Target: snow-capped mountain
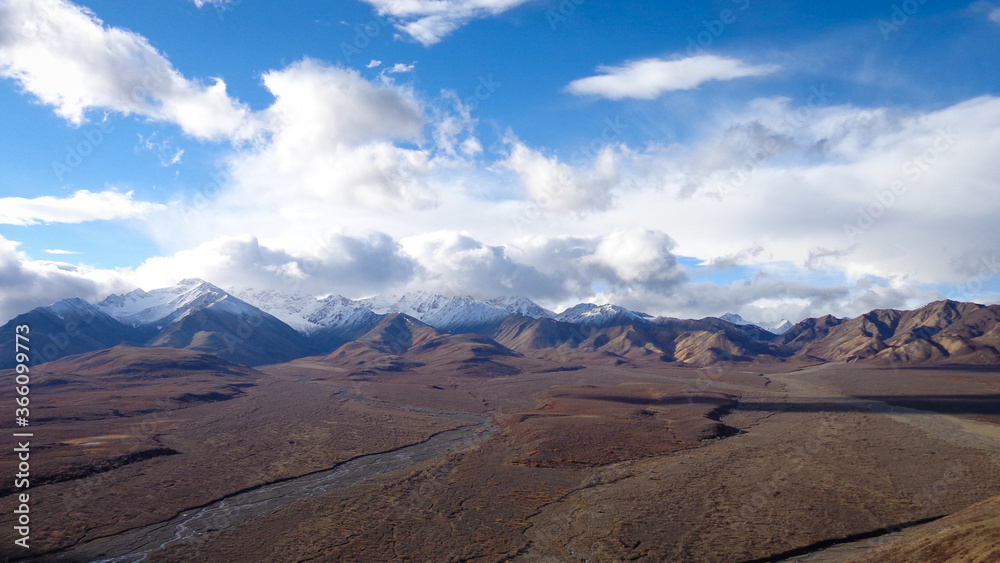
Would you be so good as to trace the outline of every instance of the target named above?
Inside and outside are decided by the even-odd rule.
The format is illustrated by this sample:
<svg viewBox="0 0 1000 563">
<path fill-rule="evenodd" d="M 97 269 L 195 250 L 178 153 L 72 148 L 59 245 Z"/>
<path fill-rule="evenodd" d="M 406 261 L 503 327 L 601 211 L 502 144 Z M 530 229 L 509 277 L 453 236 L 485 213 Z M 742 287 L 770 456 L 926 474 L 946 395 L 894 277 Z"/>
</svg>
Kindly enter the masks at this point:
<svg viewBox="0 0 1000 563">
<path fill-rule="evenodd" d="M 650 321 L 653 317 L 645 313 L 632 311 L 619 306 L 610 304 L 598 305 L 587 303 L 581 303 L 562 312 L 554 317 L 558 321 L 577 324 L 596 326 L 605 326 L 615 324 L 624 324 L 637 321 Z"/>
<path fill-rule="evenodd" d="M 751 322 L 744 319 L 739 315 L 734 313 L 727 313 L 718 318 L 719 319 L 738 326 L 753 325 L 778 335 L 785 333 L 793 326 L 790 322 L 784 319 L 774 322 Z"/>
<path fill-rule="evenodd" d="M 96 315 L 95 306 L 80 298 L 68 298 L 57 302 L 47 307 L 48 311 L 54 314 L 58 319 L 63 320 L 73 316 L 86 317 Z"/>
<path fill-rule="evenodd" d="M 869 357 L 891 361 L 954 361 L 996 364 L 997 352 L 993 340 L 1000 308 L 969 303 L 937 302 L 915 311 L 876 310 L 852 321 L 829 316 L 799 322 L 751 323 L 734 313 L 697 320 L 651 316 L 614 305 L 578 304 L 557 315 L 524 298 L 509 297 L 484 300 L 419 292 L 354 300 L 335 295 L 322 298 L 267 290 L 237 291 L 238 297 L 200 279 L 187 279 L 173 287 L 111 295 L 96 305 L 74 297 L 19 315 L 0 328 L 0 343 L 12 348 L 16 325 L 29 324 L 38 335 L 33 360 L 42 362 L 119 345 L 181 348 L 205 352 L 245 365 L 270 365 L 308 356 L 326 355 L 351 342 L 363 340 L 398 312 L 435 328 L 441 337 L 505 346 L 526 355 L 550 348 L 580 348 L 621 358 L 646 358 L 700 365 L 721 361 L 743 361 L 759 357 L 786 358 L 796 354 L 833 361 L 852 361 Z M 870 323 L 896 326 L 902 318 L 907 327 L 896 340 L 871 336 Z M 947 325 L 946 344 L 962 343 L 954 350 L 930 339 Z M 0 369 L 12 366 L 10 357 L 0 360 Z M 858 351 L 878 351 L 874 356 L 858 356 Z"/>
<path fill-rule="evenodd" d="M 423 292 L 414 292 L 396 296 L 381 296 L 361 300 L 357 303 L 377 313 L 386 314 L 395 312 L 404 313 L 440 330 L 451 331 L 466 329 L 473 330 L 478 327 L 500 322 L 511 314 L 520 314 L 533 318 L 551 317 L 555 314 L 523 298 L 500 298 L 487 301 L 481 301 L 471 297 L 450 297 Z"/>
<path fill-rule="evenodd" d="M 376 322 L 378 315 L 355 301 L 336 295 L 320 299 L 303 293 L 288 294 L 277 290 L 231 290 L 231 293 L 240 299 L 272 315 L 303 334 L 311 335 L 325 328 L 358 325 Z"/>
<path fill-rule="evenodd" d="M 524 298 L 516 297 L 504 297 L 482 301 L 471 297 L 450 297 L 423 292 L 417 292 L 355 300 L 335 295 L 320 299 L 300 294 L 292 295 L 273 290 L 243 290 L 234 292 L 239 298 L 273 315 L 303 333 L 312 334 L 324 329 L 368 324 L 377 316 L 398 313 L 406 314 L 440 330 L 453 332 L 466 330 L 473 331 L 481 327 L 499 323 L 512 314 L 519 314 L 533 318 L 554 317 L 553 313 Z"/>
<path fill-rule="evenodd" d="M 256 312 L 247 304 L 208 282 L 196 278 L 183 280 L 175 286 L 147 291 L 137 289 L 122 295 L 111 295 L 96 305 L 98 309 L 118 321 L 130 326 L 150 325 L 155 323 L 162 326 L 178 321 L 190 313 L 211 307 L 218 311 L 224 311 L 236 314 L 252 314 Z"/>
</svg>

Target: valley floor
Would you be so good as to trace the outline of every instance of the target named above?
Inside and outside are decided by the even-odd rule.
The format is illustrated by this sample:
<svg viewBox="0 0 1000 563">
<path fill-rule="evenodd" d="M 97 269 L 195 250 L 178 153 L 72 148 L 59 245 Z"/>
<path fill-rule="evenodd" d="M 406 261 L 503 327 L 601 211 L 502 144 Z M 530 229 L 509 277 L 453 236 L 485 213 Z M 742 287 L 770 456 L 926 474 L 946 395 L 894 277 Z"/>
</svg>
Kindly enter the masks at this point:
<svg viewBox="0 0 1000 563">
<path fill-rule="evenodd" d="M 432 458 L 418 456 L 364 478 L 243 519 L 234 519 L 167 542 L 148 553 L 146 561 L 615 561 L 729 562 L 770 561 L 843 561 L 861 554 L 866 562 L 895 560 L 866 553 L 906 526 L 954 513 L 1000 493 L 1000 414 L 992 397 L 1000 384 L 1000 373 L 990 371 L 877 369 L 838 364 L 802 368 L 737 364 L 714 368 L 554 366 L 553 362 L 522 358 L 518 375 L 491 378 L 447 375 L 424 370 L 359 377 L 321 366 L 285 365 L 262 369 L 271 382 L 247 390 L 247 397 L 174 411 L 169 420 L 197 420 L 218 430 L 162 422 L 157 440 L 180 452 L 81 479 L 39 487 L 32 495 L 51 500 L 96 478 L 85 507 L 50 520 L 50 549 L 61 550 L 38 561 L 89 561 L 120 548 L 128 530 L 169 521 L 174 515 L 278 478 L 290 479 L 362 454 L 393 450 L 458 426 L 482 424 L 479 434 Z M 178 494 L 154 483 L 183 483 L 182 471 L 234 471 L 232 467 L 254 467 L 246 458 L 253 435 L 268 441 L 267 467 L 234 481 L 207 479 L 196 493 Z M 274 437 L 295 427 L 294 405 L 315 415 L 291 444 Z M 867 535 L 878 536 L 850 549 L 820 549 Z M 456 420 L 455 410 L 471 413 L 486 422 Z M 140 515 L 125 521 L 120 513 L 132 504 Z M 323 456 L 303 452 L 302 441 L 310 448 L 325 448 Z M 198 449 L 197 440 L 210 440 L 213 450 Z M 936 524 L 912 527 L 911 535 Z"/>
</svg>

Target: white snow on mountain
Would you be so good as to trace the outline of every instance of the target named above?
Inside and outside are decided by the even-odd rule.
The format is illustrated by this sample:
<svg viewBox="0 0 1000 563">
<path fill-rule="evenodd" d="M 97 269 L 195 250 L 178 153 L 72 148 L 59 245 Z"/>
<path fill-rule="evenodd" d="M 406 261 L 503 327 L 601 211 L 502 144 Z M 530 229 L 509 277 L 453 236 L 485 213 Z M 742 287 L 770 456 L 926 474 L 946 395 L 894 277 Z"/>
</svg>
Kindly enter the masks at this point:
<svg viewBox="0 0 1000 563">
<path fill-rule="evenodd" d="M 313 334 L 326 328 L 342 328 L 369 323 L 377 316 L 396 312 L 406 314 L 440 330 L 469 330 L 499 322 L 511 314 L 519 314 L 532 318 L 553 318 L 560 321 L 593 326 L 603 326 L 653 320 L 650 315 L 610 304 L 600 305 L 582 303 L 556 314 L 523 297 L 501 297 L 485 300 L 469 297 L 445 296 L 422 291 L 353 300 L 337 295 L 320 298 L 301 293 L 286 293 L 279 290 L 233 290 L 229 293 L 201 279 L 185 279 L 176 286 L 148 291 L 137 289 L 123 295 L 112 295 L 96 305 L 99 310 L 128 325 L 169 324 L 194 311 L 206 308 L 223 308 L 229 312 L 254 314 L 257 309 L 267 312 L 303 334 Z M 754 325 L 780 335 L 793 325 L 785 320 L 774 323 L 752 323 L 732 312 L 719 318 L 736 325 Z M 67 300 L 53 306 L 56 313 L 78 309 L 81 304 Z"/>
<path fill-rule="evenodd" d="M 222 309 L 237 314 L 259 314 L 250 306 L 217 287 L 200 279 L 184 279 L 177 286 L 146 291 L 137 289 L 122 295 L 111 295 L 96 305 L 98 309 L 125 324 L 135 326 L 157 323 L 163 325 L 169 324 L 181 319 L 189 313 L 208 308 Z"/>
<path fill-rule="evenodd" d="M 538 305 L 529 299 L 522 297 L 498 297 L 484 301 L 486 304 L 503 310 L 513 314 L 520 314 L 526 317 L 533 318 L 555 318 L 555 313 Z"/>
<path fill-rule="evenodd" d="M 752 324 L 744 319 L 740 315 L 733 313 L 727 313 L 717 318 L 722 320 L 738 326 L 742 326 Z"/>
<path fill-rule="evenodd" d="M 242 290 L 233 292 L 239 298 L 271 314 L 303 333 L 310 334 L 327 327 L 340 327 L 368 321 L 372 316 L 399 312 L 408 315 L 441 330 L 470 328 L 500 321 L 511 314 L 521 314 L 532 318 L 553 317 L 553 313 L 524 298 L 516 297 L 504 297 L 482 301 L 469 297 L 450 297 L 424 292 L 416 292 L 399 295 L 380 296 L 357 300 L 353 300 L 336 295 L 319 299 L 303 294 L 292 295 L 273 290 Z"/>
<path fill-rule="evenodd" d="M 598 305 L 587 303 L 582 303 L 570 308 L 555 316 L 556 320 L 564 322 L 588 325 L 595 325 L 599 326 L 618 322 L 641 321 L 653 320 L 651 316 L 645 313 L 632 311 L 619 306 L 610 304 Z"/>
<path fill-rule="evenodd" d="M 723 320 L 735 325 L 741 326 L 746 325 L 753 325 L 778 335 L 782 334 L 788 330 L 793 326 L 790 322 L 784 319 L 774 322 L 753 322 L 747 321 L 737 314 L 733 313 L 728 313 L 719 317 L 720 320 Z"/>
<path fill-rule="evenodd" d="M 307 334 L 312 334 L 324 328 L 349 326 L 366 322 L 377 315 L 369 309 L 353 300 L 337 295 L 329 296 L 321 299 L 302 293 L 289 294 L 276 290 L 260 290 L 248 289 L 231 291 L 235 296 L 274 316 L 300 332 Z"/>
<path fill-rule="evenodd" d="M 762 327 L 775 334 L 779 335 L 784 333 L 791 329 L 793 325 L 790 321 L 783 319 L 775 323 L 770 326 Z"/>
<path fill-rule="evenodd" d="M 414 292 L 401 295 L 381 296 L 361 300 L 357 303 L 381 314 L 396 312 L 404 313 L 436 328 L 447 330 L 455 328 L 471 327 L 499 321 L 512 314 L 519 313 L 533 318 L 550 317 L 555 315 L 524 298 L 500 298 L 487 301 L 480 301 L 471 297 L 450 297 L 423 292 Z"/>
<path fill-rule="evenodd" d="M 64 319 L 68 316 L 75 316 L 88 317 L 94 314 L 95 306 L 80 298 L 69 298 L 57 302 L 47 307 L 47 309 L 56 315 L 59 319 Z"/>
</svg>

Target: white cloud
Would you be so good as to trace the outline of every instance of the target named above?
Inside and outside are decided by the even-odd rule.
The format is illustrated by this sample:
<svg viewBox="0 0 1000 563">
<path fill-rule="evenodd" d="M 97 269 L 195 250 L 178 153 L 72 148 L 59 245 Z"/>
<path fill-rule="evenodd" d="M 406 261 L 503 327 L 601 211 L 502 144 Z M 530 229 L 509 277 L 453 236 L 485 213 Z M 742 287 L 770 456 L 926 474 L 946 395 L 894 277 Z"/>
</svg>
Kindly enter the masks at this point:
<svg viewBox="0 0 1000 563">
<path fill-rule="evenodd" d="M 437 43 L 458 28 L 472 20 L 491 17 L 523 4 L 529 0 L 362 0 L 375 7 L 380 15 L 391 17 L 398 29 L 425 46 Z"/>
<path fill-rule="evenodd" d="M 44 252 L 54 255 L 77 255 L 83 253 L 76 251 L 72 251 L 60 249 L 45 249 Z"/>
<path fill-rule="evenodd" d="M 419 290 L 486 297 L 520 295 L 550 303 L 578 302 L 599 296 L 594 287 L 623 292 L 640 289 L 668 295 L 687 279 L 671 252 L 672 240 L 662 232 L 634 229 L 615 231 L 603 236 L 573 237 L 533 237 L 507 245 L 491 245 L 459 231 L 438 231 L 395 239 L 381 232 L 358 236 L 337 233 L 322 236 L 314 246 L 293 251 L 271 244 L 263 244 L 253 236 L 223 237 L 168 256 L 152 258 L 124 277 L 145 288 L 166 286 L 188 277 L 200 277 L 223 287 L 293 290 L 316 294 L 336 293 L 357 298 L 379 293 Z"/>
<path fill-rule="evenodd" d="M 378 233 L 359 237 L 336 234 L 325 237 L 319 246 L 307 252 L 293 252 L 280 248 L 263 245 L 253 236 L 224 237 L 169 256 L 149 258 L 128 277 L 138 285 L 147 288 L 167 286 L 189 277 L 198 277 L 224 287 L 293 290 L 316 294 L 335 292 L 356 296 L 380 292 L 404 284 L 412 278 L 416 265 L 401 249 L 398 243 L 386 235 Z"/>
<path fill-rule="evenodd" d="M 666 233 L 643 229 L 616 230 L 602 239 L 586 262 L 608 269 L 613 275 L 606 275 L 606 279 L 615 279 L 630 286 L 640 284 L 652 287 L 664 286 L 669 288 L 676 285 L 685 278 L 678 266 L 675 256 L 671 252 L 675 246 L 674 242 Z"/>
<path fill-rule="evenodd" d="M 167 167 L 172 166 L 180 163 L 185 151 L 182 149 L 174 147 L 170 139 L 158 140 L 158 133 L 154 133 L 148 136 L 138 135 L 139 144 L 136 151 L 146 151 L 155 153 L 162 167 Z"/>
<path fill-rule="evenodd" d="M 18 315 L 40 306 L 45 306 L 65 298 L 77 297 L 93 301 L 100 299 L 112 292 L 124 291 L 130 288 L 121 278 L 118 272 L 97 269 L 60 262 L 43 260 L 33 260 L 17 249 L 19 243 L 0 237 L 0 324 Z"/>
<path fill-rule="evenodd" d="M 989 13 L 988 18 L 992 21 L 996 23 L 1000 23 L 1000 8 L 995 8 Z"/>
<path fill-rule="evenodd" d="M 992 178 L 1000 176 L 1000 165 L 993 156 L 1000 151 L 1000 140 L 995 133 L 1000 124 L 1000 98 L 981 97 L 935 111 L 907 114 L 847 106 L 812 108 L 766 103 L 752 104 L 748 114 L 721 128 L 720 133 L 689 149 L 673 152 L 653 147 L 636 156 L 635 176 L 622 181 L 638 187 L 614 192 L 616 205 L 601 215 L 588 217 L 589 227 L 604 228 L 625 223 L 646 226 L 667 225 L 682 254 L 707 260 L 737 254 L 749 247 L 762 247 L 750 260 L 751 265 L 784 262 L 821 272 L 837 272 L 853 280 L 872 275 L 900 283 L 944 284 L 965 282 L 969 276 L 954 265 L 958 261 L 976 263 L 999 252 L 1000 227 L 995 220 L 1000 208 Z M 736 140 L 725 138 L 732 131 L 738 132 Z"/>
<path fill-rule="evenodd" d="M 473 294 L 479 296 L 518 295 L 535 296 L 561 293 L 561 281 L 541 274 L 532 266 L 518 263 L 511 259 L 504 247 L 487 245 L 466 234 L 446 231 L 440 231 L 413 236 L 402 240 L 401 245 L 420 267 L 419 273 L 409 285 L 408 289 L 437 291 L 449 294 Z"/>
<path fill-rule="evenodd" d="M 195 5 L 199 8 L 201 8 L 207 5 L 226 6 L 238 3 L 243 0 L 193 0 Z"/>
<path fill-rule="evenodd" d="M 569 92 L 578 95 L 596 95 L 616 100 L 626 98 L 653 99 L 669 91 L 693 89 L 708 81 L 729 80 L 745 77 L 768 75 L 780 69 L 775 65 L 751 65 L 737 59 L 711 55 L 698 55 L 681 59 L 670 59 L 650 58 L 629 62 L 621 66 L 601 66 L 596 69 L 600 74 L 575 80 L 566 87 Z"/>
<path fill-rule="evenodd" d="M 233 156 L 229 163 L 233 188 L 225 197 L 241 208 L 251 201 L 265 206 L 315 202 L 377 208 L 415 208 L 432 204 L 434 197 L 425 177 L 432 167 L 430 150 L 399 146 L 401 142 L 421 143 L 426 120 L 421 105 L 410 90 L 387 83 L 376 85 L 362 78 L 356 71 L 326 65 L 311 59 L 305 59 L 284 69 L 265 73 L 262 82 L 277 100 L 258 116 L 261 127 L 268 134 L 258 144 Z"/>
<path fill-rule="evenodd" d="M 555 211 L 570 211 L 601 210 L 609 208 L 613 201 L 613 190 L 620 183 L 619 164 L 621 157 L 611 145 L 606 146 L 598 153 L 589 170 L 583 170 L 561 161 L 557 157 L 547 156 L 515 139 L 509 139 L 510 155 L 499 164 L 517 173 L 529 199 L 544 209 Z"/>
<path fill-rule="evenodd" d="M 416 65 L 412 64 L 397 63 L 391 67 L 384 70 L 383 72 L 389 74 L 407 73 L 414 71 Z"/>
<path fill-rule="evenodd" d="M 373 59 L 366 66 L 368 69 L 375 68 L 382 65 L 382 61 Z"/>
<path fill-rule="evenodd" d="M 716 284 L 689 280 L 689 272 L 677 263 L 672 238 L 659 231 L 631 227 L 591 236 L 530 236 L 506 245 L 490 245 L 462 232 L 438 231 L 396 240 L 380 232 L 359 236 L 336 233 L 323 236 L 318 246 L 296 251 L 260 243 L 254 236 L 223 237 L 168 256 L 153 257 L 136 269 L 102 270 L 58 262 L 32 260 L 16 249 L 17 243 L 0 238 L 0 320 L 67 297 L 81 297 L 95 302 L 111 292 L 125 292 L 137 286 L 149 289 L 168 286 L 188 277 L 200 277 L 223 287 L 271 289 L 320 295 L 336 293 L 355 298 L 381 293 L 421 290 L 474 296 L 523 295 L 557 311 L 581 302 L 614 303 L 653 314 L 694 318 L 734 311 L 753 321 L 793 320 L 830 313 L 851 317 L 878 307 L 912 308 L 942 297 L 939 293 L 913 284 L 869 279 L 820 286 L 779 275 L 762 274 L 729 284 Z"/>
<path fill-rule="evenodd" d="M 40 223 L 78 223 L 88 221 L 136 218 L 164 208 L 161 204 L 133 200 L 133 191 L 122 193 L 114 191 L 92 192 L 85 190 L 79 190 L 69 197 L 63 198 L 48 196 L 33 198 L 12 197 L 0 198 L 0 224 L 21 225 L 32 225 Z"/>
<path fill-rule="evenodd" d="M 943 297 L 939 292 L 925 289 L 915 284 L 894 284 L 866 278 L 853 283 L 817 285 L 800 281 L 788 281 L 772 275 L 759 275 L 752 278 L 727 284 L 718 284 L 694 281 L 678 286 L 671 292 L 641 290 L 606 294 L 601 298 L 620 305 L 652 313 L 681 318 L 696 318 L 735 313 L 752 322 L 774 322 L 785 319 L 794 323 L 805 318 L 831 314 L 841 317 L 854 317 L 878 308 L 913 309 Z"/>
<path fill-rule="evenodd" d="M 105 26 L 90 10 L 64 0 L 8 0 L 0 4 L 0 76 L 16 80 L 23 89 L 54 108 L 58 115 L 77 125 L 85 121 L 87 112 L 96 109 L 143 115 L 155 120 L 177 123 L 187 134 L 203 139 L 231 138 L 244 124 L 249 109 L 228 97 L 224 81 L 214 77 L 209 85 L 186 79 L 143 37 L 125 29 Z"/>
</svg>

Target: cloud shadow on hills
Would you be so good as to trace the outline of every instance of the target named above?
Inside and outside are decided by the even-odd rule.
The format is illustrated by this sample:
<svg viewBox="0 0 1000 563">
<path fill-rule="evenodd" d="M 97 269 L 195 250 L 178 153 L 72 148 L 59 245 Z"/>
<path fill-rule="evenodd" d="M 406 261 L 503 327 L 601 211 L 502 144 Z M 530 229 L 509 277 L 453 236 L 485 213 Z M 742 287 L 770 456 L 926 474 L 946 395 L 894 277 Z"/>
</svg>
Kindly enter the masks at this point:
<svg viewBox="0 0 1000 563">
<path fill-rule="evenodd" d="M 822 397 L 817 397 L 813 400 L 784 402 L 770 401 L 739 401 L 733 410 L 774 412 L 891 412 L 893 407 L 902 407 L 943 414 L 964 415 L 1000 415 L 1000 394 L 985 394 L 981 395 L 868 395 L 855 397 L 851 400 L 826 400 Z M 680 394 L 659 398 L 599 395 L 563 395 L 563 397 L 613 402 L 645 406 L 658 405 L 707 404 L 717 406 L 733 405 L 734 401 L 723 397 Z"/>
</svg>

